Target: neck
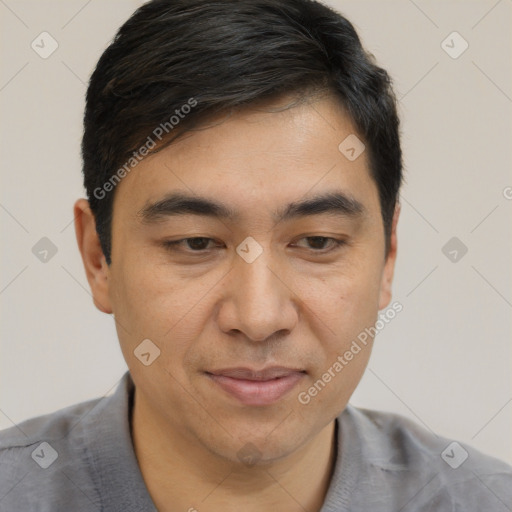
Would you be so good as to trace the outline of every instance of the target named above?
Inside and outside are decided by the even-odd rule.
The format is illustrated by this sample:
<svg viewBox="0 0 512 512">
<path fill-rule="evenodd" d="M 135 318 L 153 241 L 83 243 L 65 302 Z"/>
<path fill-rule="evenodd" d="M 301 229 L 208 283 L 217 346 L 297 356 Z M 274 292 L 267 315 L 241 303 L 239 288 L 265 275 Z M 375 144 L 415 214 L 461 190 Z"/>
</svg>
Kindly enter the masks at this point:
<svg viewBox="0 0 512 512">
<path fill-rule="evenodd" d="M 335 421 L 331 422 L 306 443 L 293 453 L 270 464 L 249 466 L 220 457 L 209 450 L 198 441 L 170 426 L 159 423 L 145 401 L 138 396 L 136 391 L 132 419 L 132 435 L 136 457 L 148 491 L 159 512 L 190 511 L 228 512 L 235 511 L 254 512 L 269 509 L 317 512 L 321 509 L 329 486 L 336 459 Z"/>
</svg>

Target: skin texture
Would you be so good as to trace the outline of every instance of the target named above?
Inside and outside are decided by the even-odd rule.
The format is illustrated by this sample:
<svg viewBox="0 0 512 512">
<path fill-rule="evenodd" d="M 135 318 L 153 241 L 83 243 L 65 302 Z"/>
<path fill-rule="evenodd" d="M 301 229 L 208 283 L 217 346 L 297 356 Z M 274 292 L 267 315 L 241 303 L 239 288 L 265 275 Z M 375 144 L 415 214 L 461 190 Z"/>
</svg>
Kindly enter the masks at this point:
<svg viewBox="0 0 512 512">
<path fill-rule="evenodd" d="M 193 132 L 142 161 L 116 188 L 112 229 L 112 265 L 107 267 L 95 230 L 94 219 L 84 198 L 75 203 L 77 239 L 96 306 L 105 313 L 114 313 L 121 347 L 136 386 L 133 432 L 135 450 L 146 485 L 159 510 L 319 510 L 325 497 L 334 463 L 334 418 L 341 413 L 364 373 L 371 350 L 371 341 L 305 406 L 297 398 L 318 380 L 366 327 L 374 326 L 379 310 L 389 306 L 396 253 L 396 224 L 400 209 L 395 212 L 390 249 L 387 255 L 377 187 L 369 172 L 366 151 L 351 163 L 338 149 L 339 143 L 356 130 L 336 100 L 328 96 L 277 113 L 260 108 L 247 108 L 218 123 Z M 227 367 L 263 368 L 276 365 L 303 369 L 305 373 L 299 383 L 279 401 L 265 406 L 246 406 L 220 388 L 204 372 Z M 174 190 L 204 196 L 226 203 L 241 214 L 236 222 L 189 214 L 143 223 L 139 211 Z M 350 217 L 322 213 L 275 223 L 271 213 L 289 203 L 330 191 L 342 191 L 365 206 L 363 215 Z M 150 366 L 142 365 L 133 352 L 143 339 L 149 339 L 162 351 Z M 246 263 L 235 250 L 248 235 L 254 238 L 264 251 L 253 263 Z M 161 242 L 196 237 L 213 238 L 201 257 L 185 242 L 169 251 Z M 244 447 L 257 452 L 256 464 L 247 467 L 236 454 Z M 344 239 L 346 243 L 337 249 L 329 241 L 312 243 L 311 235 Z M 270 107 L 286 104 L 286 97 L 273 101 Z"/>
</svg>

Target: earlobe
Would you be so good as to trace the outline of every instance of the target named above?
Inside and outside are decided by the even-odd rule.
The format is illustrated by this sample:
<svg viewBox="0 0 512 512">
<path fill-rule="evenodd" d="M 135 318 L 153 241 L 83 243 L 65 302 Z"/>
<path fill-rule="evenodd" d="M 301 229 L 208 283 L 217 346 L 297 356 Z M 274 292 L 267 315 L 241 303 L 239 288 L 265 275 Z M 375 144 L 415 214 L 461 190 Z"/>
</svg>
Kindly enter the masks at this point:
<svg viewBox="0 0 512 512">
<path fill-rule="evenodd" d="M 392 295 L 392 284 L 397 252 L 397 225 L 401 207 L 397 201 L 393 218 L 390 240 L 389 249 L 383 271 L 380 290 L 379 305 L 379 311 L 387 307 L 391 301 Z"/>
<path fill-rule="evenodd" d="M 74 206 L 75 230 L 78 245 L 82 258 L 86 275 L 92 294 L 95 306 L 101 311 L 109 314 L 113 311 L 111 305 L 109 295 L 109 269 L 96 231 L 95 220 L 94 216 L 86 199 L 78 199 Z"/>
</svg>

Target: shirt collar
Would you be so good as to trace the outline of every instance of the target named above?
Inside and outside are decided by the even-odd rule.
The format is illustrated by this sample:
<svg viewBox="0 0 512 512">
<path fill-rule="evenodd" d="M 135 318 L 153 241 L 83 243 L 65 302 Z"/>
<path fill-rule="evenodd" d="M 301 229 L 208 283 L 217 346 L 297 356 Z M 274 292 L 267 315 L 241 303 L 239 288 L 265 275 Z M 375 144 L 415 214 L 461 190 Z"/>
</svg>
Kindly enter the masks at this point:
<svg viewBox="0 0 512 512">
<path fill-rule="evenodd" d="M 84 422 L 90 424 L 91 428 L 84 424 L 85 440 L 85 445 L 90 447 L 89 452 L 91 472 L 97 488 L 101 491 L 102 510 L 112 512 L 135 512 L 146 511 L 151 512 L 156 510 L 143 479 L 135 454 L 132 441 L 130 423 L 134 392 L 134 383 L 128 371 L 122 377 L 114 394 L 100 400 L 91 412 L 84 418 Z"/>
<path fill-rule="evenodd" d="M 130 424 L 135 386 L 128 370 L 120 380 L 115 393 L 100 400 L 91 412 L 84 419 L 85 445 L 90 447 L 89 452 L 91 472 L 97 488 L 101 490 L 101 497 L 103 509 L 113 512 L 157 512 L 143 479 L 134 451 Z M 325 500 L 320 512 L 331 512 L 349 509 L 350 497 L 359 477 L 362 445 L 355 425 L 351 418 L 353 414 L 352 407 L 348 404 L 346 408 L 336 419 L 336 462 Z M 87 428 L 88 424 L 94 428 Z"/>
</svg>

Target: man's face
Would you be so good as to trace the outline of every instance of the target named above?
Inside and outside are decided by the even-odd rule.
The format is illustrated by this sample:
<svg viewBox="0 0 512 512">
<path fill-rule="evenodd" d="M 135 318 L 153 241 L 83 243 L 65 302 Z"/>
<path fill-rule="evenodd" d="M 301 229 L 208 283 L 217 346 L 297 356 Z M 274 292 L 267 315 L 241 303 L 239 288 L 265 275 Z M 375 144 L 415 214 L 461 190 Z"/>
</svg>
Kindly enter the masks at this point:
<svg viewBox="0 0 512 512">
<path fill-rule="evenodd" d="M 247 109 L 206 129 L 195 131 L 141 162 L 117 185 L 112 226 L 112 263 L 108 271 L 106 296 L 96 298 L 114 312 L 122 350 L 136 385 L 136 401 L 165 432 L 174 433 L 222 457 L 237 462 L 237 452 L 250 442 L 258 449 L 261 460 L 271 461 L 292 453 L 314 437 L 342 411 L 361 378 L 370 354 L 370 342 L 315 394 L 306 393 L 347 350 L 360 333 L 376 322 L 378 310 L 388 306 L 395 252 L 385 259 L 385 241 L 377 187 L 370 176 L 366 151 L 352 162 L 337 148 L 341 142 L 356 131 L 334 99 L 326 98 L 275 113 Z M 234 217 L 206 214 L 206 208 L 173 210 L 177 203 L 165 200 L 178 193 L 219 203 L 232 212 Z M 287 211 L 288 206 L 329 195 L 342 194 L 342 199 L 312 210 Z M 148 338 L 161 352 L 149 366 L 142 363 L 133 351 Z M 155 357 L 151 344 L 142 359 Z M 338 247 L 332 239 L 344 241 Z"/>
</svg>

